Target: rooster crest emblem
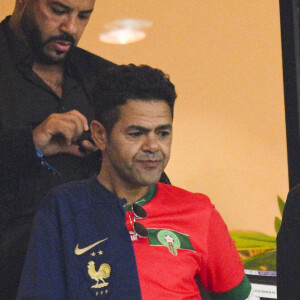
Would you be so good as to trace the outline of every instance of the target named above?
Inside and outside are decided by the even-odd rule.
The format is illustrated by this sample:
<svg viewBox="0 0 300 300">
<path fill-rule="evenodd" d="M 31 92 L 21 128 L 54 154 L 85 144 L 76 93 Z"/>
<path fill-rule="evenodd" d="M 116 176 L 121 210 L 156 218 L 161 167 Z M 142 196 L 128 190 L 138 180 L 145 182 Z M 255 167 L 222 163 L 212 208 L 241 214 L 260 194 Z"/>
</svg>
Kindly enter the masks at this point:
<svg viewBox="0 0 300 300">
<path fill-rule="evenodd" d="M 100 288 L 105 287 L 109 285 L 109 283 L 104 280 L 110 277 L 111 269 L 110 265 L 106 263 L 101 264 L 98 271 L 96 271 L 95 267 L 95 263 L 94 261 L 90 261 L 88 264 L 87 269 L 88 267 L 88 275 L 89 275 L 91 279 L 95 280 L 97 283 L 90 288 Z M 99 281 L 102 281 L 102 283 L 99 283 Z"/>
</svg>

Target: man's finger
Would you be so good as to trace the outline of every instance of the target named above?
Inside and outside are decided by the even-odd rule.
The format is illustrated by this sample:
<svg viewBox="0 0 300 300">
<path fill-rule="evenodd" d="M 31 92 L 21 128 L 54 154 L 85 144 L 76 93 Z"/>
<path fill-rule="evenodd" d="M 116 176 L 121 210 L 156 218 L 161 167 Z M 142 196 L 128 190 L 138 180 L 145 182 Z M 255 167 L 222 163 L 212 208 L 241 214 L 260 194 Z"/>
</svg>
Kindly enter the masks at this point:
<svg viewBox="0 0 300 300">
<path fill-rule="evenodd" d="M 84 128 L 88 128 L 87 120 L 82 114 L 75 110 L 62 114 L 53 114 L 49 116 L 49 117 L 33 130 L 33 137 L 36 147 L 40 149 L 44 155 L 53 155 L 60 152 L 63 145 L 70 145 L 74 141 L 81 135 L 84 130 Z"/>
<path fill-rule="evenodd" d="M 71 145 L 65 145 L 61 147 L 61 151 L 59 152 L 64 153 L 65 153 L 73 155 L 79 157 L 85 157 L 86 155 L 81 151 L 80 150 L 78 145 L 73 145 L 73 144 Z"/>
<path fill-rule="evenodd" d="M 83 130 L 86 131 L 89 129 L 88 121 L 86 117 L 78 111 L 77 110 L 73 110 L 66 113 L 69 114 L 77 116 L 79 118 L 80 118 L 81 121 L 83 125 Z"/>
<path fill-rule="evenodd" d="M 82 141 L 81 145 L 86 151 L 91 152 L 95 152 L 99 150 L 97 146 L 91 142 L 87 140 L 83 140 L 85 141 Z"/>
</svg>

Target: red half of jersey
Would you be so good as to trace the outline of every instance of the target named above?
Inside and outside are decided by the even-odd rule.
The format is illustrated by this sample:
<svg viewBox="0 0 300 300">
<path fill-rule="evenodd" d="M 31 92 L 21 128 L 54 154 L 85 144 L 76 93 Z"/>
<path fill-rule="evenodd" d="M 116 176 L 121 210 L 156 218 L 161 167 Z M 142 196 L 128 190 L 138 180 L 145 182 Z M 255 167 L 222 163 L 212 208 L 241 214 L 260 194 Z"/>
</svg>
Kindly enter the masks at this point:
<svg viewBox="0 0 300 300">
<path fill-rule="evenodd" d="M 208 197 L 202 194 L 191 193 L 173 186 L 159 183 L 155 186 L 150 187 L 146 195 L 135 203 L 143 206 L 147 213 L 147 217 L 138 221 L 148 229 L 149 237 L 145 238 L 138 237 L 133 230 L 133 224 L 135 217 L 130 207 L 126 207 L 126 224 L 132 238 L 137 264 L 143 299 L 148 300 L 157 299 L 161 300 L 192 299 L 201 299 L 196 277 L 205 290 L 211 293 L 213 299 L 243 300 L 247 298 L 251 289 L 250 283 L 244 273 L 244 269 L 235 246 L 228 232 L 227 227 L 219 214 L 211 203 Z"/>
</svg>

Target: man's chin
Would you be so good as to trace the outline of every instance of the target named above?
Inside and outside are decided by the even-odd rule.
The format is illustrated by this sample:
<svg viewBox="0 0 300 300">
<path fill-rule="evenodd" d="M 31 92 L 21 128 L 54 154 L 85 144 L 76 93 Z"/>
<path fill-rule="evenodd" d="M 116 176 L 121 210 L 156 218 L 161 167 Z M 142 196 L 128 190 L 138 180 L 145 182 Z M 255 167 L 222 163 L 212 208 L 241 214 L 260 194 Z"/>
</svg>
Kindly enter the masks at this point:
<svg viewBox="0 0 300 300">
<path fill-rule="evenodd" d="M 148 186 L 154 184 L 156 184 L 160 179 L 162 172 L 161 173 L 153 175 L 154 174 L 148 174 L 150 175 L 144 174 L 139 178 L 139 183 L 143 186 Z"/>
<path fill-rule="evenodd" d="M 64 52 L 66 53 L 52 54 L 46 54 L 40 55 L 36 58 L 42 63 L 48 65 L 59 65 L 64 64 L 65 61 L 67 56 L 68 56 L 68 52 Z"/>
<path fill-rule="evenodd" d="M 63 52 L 63 51 L 50 50 L 46 48 L 45 48 L 37 53 L 36 52 L 36 56 L 37 60 L 43 64 L 50 65 L 59 65 L 64 64 L 64 63 L 69 55 L 72 48 L 70 50 L 66 51 Z"/>
</svg>

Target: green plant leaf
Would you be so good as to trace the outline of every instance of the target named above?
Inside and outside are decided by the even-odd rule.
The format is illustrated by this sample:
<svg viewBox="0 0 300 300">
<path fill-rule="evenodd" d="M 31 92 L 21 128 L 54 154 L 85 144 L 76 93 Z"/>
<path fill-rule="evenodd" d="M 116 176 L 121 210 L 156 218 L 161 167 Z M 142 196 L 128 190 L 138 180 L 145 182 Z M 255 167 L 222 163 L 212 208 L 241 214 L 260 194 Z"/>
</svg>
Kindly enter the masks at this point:
<svg viewBox="0 0 300 300">
<path fill-rule="evenodd" d="M 275 271 L 276 269 L 276 251 L 274 250 L 272 251 L 270 251 L 262 253 L 259 254 L 248 258 L 244 260 L 243 261 L 243 262 L 245 269 L 261 269 L 265 268 L 270 271 Z"/>
<path fill-rule="evenodd" d="M 274 221 L 275 229 L 275 230 L 278 235 L 279 229 L 280 231 L 281 223 L 282 223 L 281 219 L 280 219 L 277 217 L 276 216 Z"/>
<path fill-rule="evenodd" d="M 251 250 L 271 250 L 276 249 L 276 237 L 269 236 L 261 233 L 251 232 L 238 232 L 234 231 L 229 233 L 232 238 L 238 251 Z"/>
<path fill-rule="evenodd" d="M 283 215 L 283 211 L 284 209 L 285 203 L 280 196 L 277 196 L 278 206 L 280 211 L 281 217 Z"/>
</svg>

